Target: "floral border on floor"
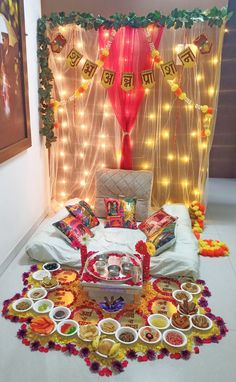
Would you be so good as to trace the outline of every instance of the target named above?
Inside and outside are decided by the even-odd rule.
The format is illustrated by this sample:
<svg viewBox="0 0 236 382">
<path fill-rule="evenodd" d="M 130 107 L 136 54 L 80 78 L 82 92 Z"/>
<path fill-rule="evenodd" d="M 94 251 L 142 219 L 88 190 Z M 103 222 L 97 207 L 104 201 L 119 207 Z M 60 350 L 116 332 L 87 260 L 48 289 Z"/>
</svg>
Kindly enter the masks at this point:
<svg viewBox="0 0 236 382">
<path fill-rule="evenodd" d="M 91 372 L 99 374 L 101 376 L 108 376 L 123 372 L 128 365 L 129 361 L 134 360 L 141 362 L 159 360 L 166 357 L 177 360 L 181 359 L 188 360 L 193 353 L 198 354 L 202 345 L 213 343 L 218 343 L 226 334 L 228 330 L 224 321 L 222 318 L 212 313 L 208 305 L 207 298 L 212 296 L 204 280 L 197 280 L 196 283 L 201 287 L 202 291 L 198 297 L 194 297 L 193 301 L 198 305 L 200 312 L 210 318 L 213 322 L 212 328 L 206 332 L 202 332 L 194 329 L 191 333 L 187 335 L 188 341 L 185 350 L 180 351 L 168 346 L 163 343 L 159 344 L 148 344 L 137 342 L 132 345 L 122 345 L 118 354 L 115 358 L 109 359 L 102 358 L 93 351 L 90 343 L 87 344 L 77 337 L 69 338 L 63 337 L 56 332 L 47 336 L 40 336 L 31 331 L 30 324 L 31 320 L 38 314 L 31 310 L 23 313 L 18 313 L 13 310 L 12 303 L 19 298 L 26 296 L 27 292 L 30 288 L 40 286 L 40 283 L 36 281 L 32 278 L 32 273 L 42 268 L 42 264 L 31 266 L 30 271 L 23 273 L 22 279 L 24 287 L 21 293 L 18 293 L 3 303 L 2 316 L 14 323 L 21 323 L 21 327 L 17 332 L 17 336 L 25 346 L 27 346 L 33 351 L 38 351 L 44 353 L 51 351 L 60 351 L 69 355 L 79 357 L 84 360 Z M 139 305 L 135 304 L 126 304 L 124 310 L 113 315 L 117 318 L 122 318 L 122 312 L 132 311 L 145 320 L 146 315 L 157 312 L 152 309 L 156 302 L 163 301 L 175 307 L 176 303 L 172 298 L 171 291 L 179 288 L 179 282 L 165 277 L 150 281 L 144 283 L 143 292 Z M 65 306 L 70 306 L 72 313 L 85 305 L 90 308 L 94 308 L 99 313 L 99 307 L 95 301 L 89 300 L 82 288 L 78 277 L 75 277 L 75 270 L 61 270 L 53 273 L 61 282 L 60 288 L 65 298 Z M 54 301 L 55 306 L 62 305 L 56 298 L 62 294 L 57 290 L 48 292 L 48 297 Z M 98 316 L 109 317 L 112 315 L 101 310 Z"/>
</svg>

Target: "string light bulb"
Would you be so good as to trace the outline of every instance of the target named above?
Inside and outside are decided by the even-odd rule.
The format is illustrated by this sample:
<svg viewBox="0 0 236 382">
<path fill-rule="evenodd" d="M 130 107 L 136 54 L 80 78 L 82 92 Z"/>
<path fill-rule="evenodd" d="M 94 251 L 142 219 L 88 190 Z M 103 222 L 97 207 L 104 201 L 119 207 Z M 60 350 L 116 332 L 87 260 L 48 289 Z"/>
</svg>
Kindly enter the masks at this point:
<svg viewBox="0 0 236 382">
<path fill-rule="evenodd" d="M 196 197 L 200 195 L 200 193 L 199 189 L 195 188 L 193 191 L 194 196 Z"/>
<path fill-rule="evenodd" d="M 212 63 L 214 65 L 216 65 L 219 61 L 217 56 L 215 56 L 214 58 L 213 56 Z"/>
<path fill-rule="evenodd" d="M 203 75 L 199 74 L 196 76 L 196 80 L 199 82 L 203 80 Z"/>
<path fill-rule="evenodd" d="M 165 111 L 169 111 L 170 109 L 170 104 L 169 103 L 165 103 L 163 106 L 163 108 Z"/>
<path fill-rule="evenodd" d="M 155 113 L 150 113 L 152 114 L 149 114 L 148 118 L 151 120 L 154 120 L 155 118 Z"/>
<path fill-rule="evenodd" d="M 63 167 L 64 171 L 68 171 L 68 169 L 69 169 L 67 165 L 64 165 Z"/>
<path fill-rule="evenodd" d="M 85 186 L 86 184 L 85 180 L 81 180 L 80 183 L 81 186 Z"/>
<path fill-rule="evenodd" d="M 162 133 L 162 138 L 164 139 L 168 139 L 169 137 L 169 131 L 167 130 L 163 130 Z"/>
<path fill-rule="evenodd" d="M 196 137 L 197 136 L 197 132 L 196 131 L 192 131 L 191 134 L 192 137 Z"/>
<path fill-rule="evenodd" d="M 208 92 L 209 96 L 213 96 L 215 92 L 215 90 L 213 86 L 211 86 L 208 88 Z"/>
<path fill-rule="evenodd" d="M 65 152 L 63 151 L 61 151 L 60 154 L 61 157 L 64 157 L 65 156 Z"/>
<path fill-rule="evenodd" d="M 186 179 L 181 182 L 181 183 L 183 187 L 187 187 L 189 184 L 188 180 Z"/>
<path fill-rule="evenodd" d="M 61 127 L 65 127 L 64 128 L 68 126 L 67 122 L 63 121 L 61 125 L 63 126 Z"/>
<path fill-rule="evenodd" d="M 82 153 L 79 154 L 80 158 L 84 158 L 84 153 L 80 152 Z"/>
<path fill-rule="evenodd" d="M 161 182 L 162 185 L 167 186 L 169 185 L 170 181 L 168 178 L 163 178 Z"/>
<path fill-rule="evenodd" d="M 62 140 L 63 143 L 67 143 L 68 141 L 67 137 L 63 137 Z"/>
<path fill-rule="evenodd" d="M 57 74 L 59 75 L 56 75 L 56 79 L 59 81 L 60 81 L 64 78 L 63 77 L 61 74 Z"/>
<path fill-rule="evenodd" d="M 174 160 L 174 155 L 173 154 L 169 154 L 167 158 L 169 158 L 167 159 L 171 161 Z"/>
<path fill-rule="evenodd" d="M 145 171 L 146 170 L 149 168 L 149 164 L 147 163 L 143 163 L 142 167 Z"/>
<path fill-rule="evenodd" d="M 186 155 L 182 157 L 182 161 L 185 163 L 188 163 L 189 161 L 189 157 Z"/>
</svg>

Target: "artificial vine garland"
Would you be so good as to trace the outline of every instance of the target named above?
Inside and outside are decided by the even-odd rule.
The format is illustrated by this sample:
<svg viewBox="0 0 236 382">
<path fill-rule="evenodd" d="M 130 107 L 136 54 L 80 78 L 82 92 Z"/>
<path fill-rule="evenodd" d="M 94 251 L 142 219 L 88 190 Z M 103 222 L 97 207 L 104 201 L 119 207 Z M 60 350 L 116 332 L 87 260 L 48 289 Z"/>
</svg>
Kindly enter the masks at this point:
<svg viewBox="0 0 236 382">
<path fill-rule="evenodd" d="M 198 8 L 191 10 L 181 10 L 175 9 L 168 15 L 163 15 L 158 11 L 152 12 L 145 16 L 138 16 L 132 12 L 127 15 L 116 13 L 108 19 L 100 15 L 95 17 L 93 14 L 72 12 L 67 15 L 63 12 L 57 13 L 53 13 L 48 17 L 44 16 L 38 20 L 38 32 L 37 36 L 38 42 L 38 48 L 37 53 L 40 67 L 39 80 L 40 84 L 39 91 L 39 101 L 40 105 L 39 110 L 41 114 L 42 122 L 42 126 L 40 130 L 41 135 L 46 136 L 46 147 L 50 148 L 51 144 L 56 141 L 57 138 L 54 133 L 55 122 L 54 117 L 54 109 L 51 100 L 51 95 L 53 78 L 53 74 L 48 64 L 49 52 L 49 48 L 50 41 L 46 34 L 46 30 L 47 26 L 52 29 L 56 27 L 71 24 L 76 24 L 87 30 L 92 29 L 98 30 L 101 26 L 107 29 L 113 28 L 116 30 L 124 26 L 129 26 L 135 28 L 144 28 L 151 24 L 177 29 L 182 28 L 191 28 L 194 23 L 199 22 L 207 22 L 210 27 L 214 26 L 221 27 L 223 23 L 231 18 L 233 12 L 228 12 L 227 7 L 220 8 L 214 7 L 212 9 L 206 10 L 202 10 Z"/>
</svg>

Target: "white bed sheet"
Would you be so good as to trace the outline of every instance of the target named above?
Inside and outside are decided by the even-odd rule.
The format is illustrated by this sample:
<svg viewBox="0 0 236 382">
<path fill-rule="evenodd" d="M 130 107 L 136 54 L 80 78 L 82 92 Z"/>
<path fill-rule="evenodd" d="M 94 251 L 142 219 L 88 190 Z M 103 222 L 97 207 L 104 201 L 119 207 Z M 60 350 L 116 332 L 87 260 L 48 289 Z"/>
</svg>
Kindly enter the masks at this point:
<svg viewBox="0 0 236 382">
<path fill-rule="evenodd" d="M 158 256 L 151 258 L 151 265 L 150 272 L 153 277 L 163 276 L 176 277 L 183 277 L 195 279 L 198 277 L 199 266 L 198 251 L 198 244 L 196 239 L 192 232 L 190 219 L 187 208 L 181 204 L 164 205 L 163 208 L 172 215 L 178 217 L 176 228 L 176 243 L 170 248 Z M 28 243 L 26 247 L 26 252 L 31 258 L 41 262 L 50 261 L 56 261 L 67 266 L 80 267 L 80 255 L 79 250 L 75 250 L 66 242 L 61 234 L 52 224 L 68 215 L 67 209 L 63 208 L 51 218 L 47 218 L 40 226 Z M 145 241 L 146 237 L 142 231 L 119 228 L 104 228 L 104 220 L 100 218 L 100 225 L 92 229 L 95 236 L 89 240 L 88 247 L 88 251 L 96 251 L 101 252 L 113 250 L 118 250 L 124 252 L 135 252 L 135 245 L 140 239 Z"/>
</svg>

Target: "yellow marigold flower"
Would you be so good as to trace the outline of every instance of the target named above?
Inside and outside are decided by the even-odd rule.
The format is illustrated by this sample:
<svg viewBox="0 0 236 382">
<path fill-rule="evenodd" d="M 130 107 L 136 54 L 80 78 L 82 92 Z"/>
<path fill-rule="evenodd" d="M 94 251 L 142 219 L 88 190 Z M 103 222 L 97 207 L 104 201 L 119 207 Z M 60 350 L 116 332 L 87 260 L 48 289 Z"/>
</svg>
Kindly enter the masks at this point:
<svg viewBox="0 0 236 382">
<path fill-rule="evenodd" d="M 178 89 L 179 85 L 178 84 L 174 84 L 172 85 L 171 86 L 171 91 L 174 92 Z"/>
<path fill-rule="evenodd" d="M 181 100 L 183 100 L 187 98 L 187 96 L 185 92 L 182 92 L 179 96 L 178 98 Z"/>
<path fill-rule="evenodd" d="M 107 56 L 109 55 L 109 50 L 107 48 L 103 48 L 101 51 L 102 55 Z"/>
<path fill-rule="evenodd" d="M 98 59 L 98 60 L 95 61 L 95 62 L 98 67 L 102 67 L 104 64 L 104 62 L 103 61 Z"/>
<path fill-rule="evenodd" d="M 152 256 L 155 254 L 156 250 L 156 249 L 153 243 L 148 241 L 147 240 L 146 244 L 149 255 Z"/>
<path fill-rule="evenodd" d="M 160 55 L 159 51 L 154 49 L 154 51 L 153 49 L 151 53 L 152 57 L 159 56 Z"/>
<path fill-rule="evenodd" d="M 201 108 L 200 108 L 203 113 L 206 113 L 208 110 L 208 105 L 202 105 Z"/>
</svg>

